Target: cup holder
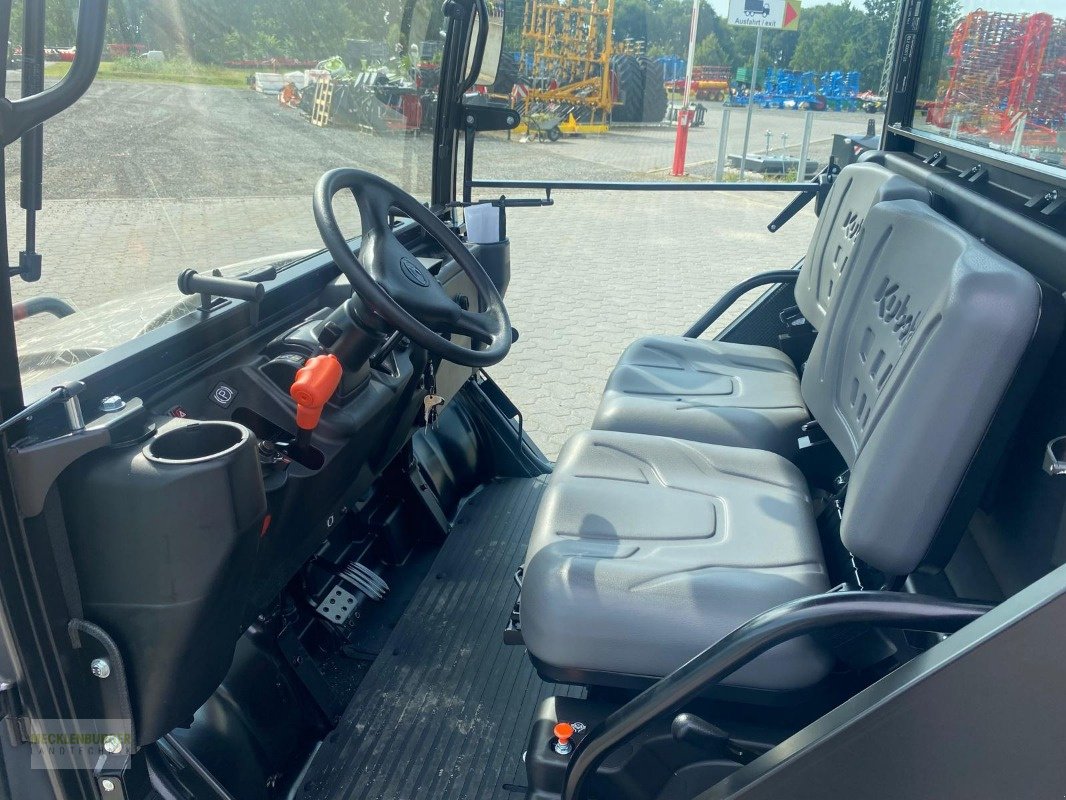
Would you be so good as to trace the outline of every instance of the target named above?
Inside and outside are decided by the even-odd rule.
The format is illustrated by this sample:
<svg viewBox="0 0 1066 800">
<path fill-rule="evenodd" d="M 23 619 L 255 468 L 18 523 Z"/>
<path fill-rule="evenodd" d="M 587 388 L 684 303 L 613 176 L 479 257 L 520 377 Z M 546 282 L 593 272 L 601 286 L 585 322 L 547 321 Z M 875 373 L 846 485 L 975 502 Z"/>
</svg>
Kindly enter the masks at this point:
<svg viewBox="0 0 1066 800">
<path fill-rule="evenodd" d="M 151 461 L 164 464 L 193 464 L 211 460 L 235 451 L 248 440 L 249 432 L 245 427 L 230 422 L 218 421 L 192 423 L 162 431 L 147 444 L 143 451 L 146 457 Z"/>
</svg>

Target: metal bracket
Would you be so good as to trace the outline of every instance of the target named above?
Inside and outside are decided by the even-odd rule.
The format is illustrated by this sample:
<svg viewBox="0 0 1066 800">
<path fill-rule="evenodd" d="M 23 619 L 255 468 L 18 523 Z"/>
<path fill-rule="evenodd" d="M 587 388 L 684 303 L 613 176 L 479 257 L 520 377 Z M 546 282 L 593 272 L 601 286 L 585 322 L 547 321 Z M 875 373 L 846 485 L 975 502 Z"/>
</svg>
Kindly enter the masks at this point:
<svg viewBox="0 0 1066 800">
<path fill-rule="evenodd" d="M 990 175 L 988 169 L 984 166 L 980 164 L 976 164 L 960 176 L 960 178 L 972 184 L 976 185 L 986 183 L 989 179 Z"/>
<path fill-rule="evenodd" d="M 945 168 L 947 164 L 947 156 L 941 151 L 936 151 L 925 159 L 925 163 L 930 166 L 936 168 Z"/>
<path fill-rule="evenodd" d="M 463 115 L 464 125 L 467 131 L 483 132 L 488 131 L 507 131 L 514 130 L 521 122 L 521 116 L 520 112 L 506 104 L 493 102 L 463 102 Z"/>
<path fill-rule="evenodd" d="M 1062 436 L 1051 440 L 1047 443 L 1043 463 L 1043 467 L 1044 471 L 1053 476 L 1066 475 L 1066 436 Z"/>
</svg>

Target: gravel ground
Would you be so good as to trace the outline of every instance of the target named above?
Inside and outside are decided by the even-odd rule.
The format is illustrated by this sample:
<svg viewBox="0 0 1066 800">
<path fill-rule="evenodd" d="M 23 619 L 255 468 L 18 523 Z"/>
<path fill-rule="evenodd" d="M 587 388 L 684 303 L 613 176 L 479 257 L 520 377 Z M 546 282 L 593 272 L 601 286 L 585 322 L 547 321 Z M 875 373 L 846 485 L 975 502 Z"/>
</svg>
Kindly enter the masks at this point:
<svg viewBox="0 0 1066 800">
<path fill-rule="evenodd" d="M 38 248 L 44 255 L 44 278 L 37 284 L 15 283 L 16 300 L 47 292 L 71 299 L 84 314 L 106 301 L 173 281 L 182 268 L 207 269 L 272 253 L 320 247 L 309 200 L 320 173 L 337 166 L 354 165 L 383 175 L 420 195 L 429 192 L 430 137 L 375 136 L 339 127 L 318 128 L 265 95 L 234 89 L 111 81 L 94 85 L 80 103 L 45 126 L 45 207 L 39 218 Z M 814 216 L 805 212 L 779 234 L 769 236 L 764 226 L 789 198 L 777 195 L 559 192 L 553 208 L 515 211 L 510 217 L 513 281 L 508 305 L 523 336 L 510 358 L 493 373 L 525 410 L 527 426 L 551 456 L 569 434 L 589 424 L 606 376 L 623 346 L 642 333 L 680 331 L 730 285 L 753 272 L 792 264 L 805 250 Z M 673 153 L 674 130 L 665 127 L 619 128 L 605 136 L 567 139 L 555 144 L 525 143 L 501 135 L 483 136 L 477 148 L 477 177 L 585 180 L 666 180 Z M 791 148 L 802 138 L 803 114 L 756 110 L 750 151 L 765 150 L 764 130 L 772 130 L 773 153 L 780 152 L 784 132 Z M 712 176 L 722 117 L 721 107 L 711 107 L 706 125 L 691 132 L 688 164 L 693 177 Z M 822 113 L 815 115 L 812 156 L 824 162 L 832 132 L 864 132 L 867 115 Z M 12 255 L 23 246 L 18 195 L 17 146 L 6 153 Z M 742 109 L 730 114 L 729 152 L 739 152 L 744 120 Z M 8 96 L 17 95 L 17 74 L 8 73 Z M 20 322 L 20 334 L 48 322 Z M 343 220 L 354 229 L 357 223 L 352 207 Z"/>
</svg>

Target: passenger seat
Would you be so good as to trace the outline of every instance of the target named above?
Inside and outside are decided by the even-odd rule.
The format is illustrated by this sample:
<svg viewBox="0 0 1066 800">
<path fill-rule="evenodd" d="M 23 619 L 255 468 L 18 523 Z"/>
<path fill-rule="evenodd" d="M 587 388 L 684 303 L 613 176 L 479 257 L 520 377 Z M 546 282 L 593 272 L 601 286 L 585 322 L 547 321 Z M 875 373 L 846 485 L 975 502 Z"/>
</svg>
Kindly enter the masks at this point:
<svg viewBox="0 0 1066 800">
<path fill-rule="evenodd" d="M 784 602 L 824 592 L 830 584 L 806 482 L 798 468 L 777 454 L 635 433 L 590 430 L 567 442 L 542 500 L 528 548 L 521 597 L 523 642 L 545 679 L 596 685 L 628 685 L 666 675 L 755 615 Z M 1013 395 L 1019 366 L 1039 343 L 1061 332 L 1061 296 L 1045 290 L 1030 274 L 920 203 L 903 199 L 873 207 L 856 248 L 853 273 L 819 333 L 802 380 L 802 397 L 852 471 L 840 525 L 841 542 L 854 556 L 889 577 L 904 577 L 926 563 L 949 518 L 968 519 L 990 474 L 976 467 L 1001 447 L 1002 409 L 1025 400 Z M 774 648 L 723 681 L 725 686 L 763 694 L 807 688 L 825 677 L 834 660 L 816 639 L 799 639 Z"/>
<path fill-rule="evenodd" d="M 626 349 L 609 379 L 593 424 L 593 429 L 652 434 L 725 445 L 752 447 L 794 458 L 801 426 L 811 418 L 800 392 L 800 378 L 790 358 L 776 348 L 672 336 L 652 336 L 639 339 Z M 801 313 L 816 330 L 821 329 L 833 298 L 840 292 L 855 241 L 870 209 L 879 202 L 906 199 L 930 203 L 927 190 L 875 163 L 855 163 L 844 168 L 835 181 L 822 210 L 807 256 L 796 276 L 795 301 Z"/>
</svg>

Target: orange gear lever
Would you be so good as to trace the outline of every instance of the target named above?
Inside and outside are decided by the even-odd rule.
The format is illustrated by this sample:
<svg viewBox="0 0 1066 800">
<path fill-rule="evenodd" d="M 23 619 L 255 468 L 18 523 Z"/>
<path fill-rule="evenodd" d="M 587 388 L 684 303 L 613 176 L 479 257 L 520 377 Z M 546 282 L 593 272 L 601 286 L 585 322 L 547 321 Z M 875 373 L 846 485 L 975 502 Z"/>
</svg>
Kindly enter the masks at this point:
<svg viewBox="0 0 1066 800">
<path fill-rule="evenodd" d="M 298 370 L 290 389 L 290 395 L 297 403 L 296 422 L 298 428 L 305 431 L 310 431 L 317 427 L 324 407 L 339 385 L 343 371 L 341 363 L 332 353 L 313 357 L 307 360 L 304 366 Z"/>
</svg>

